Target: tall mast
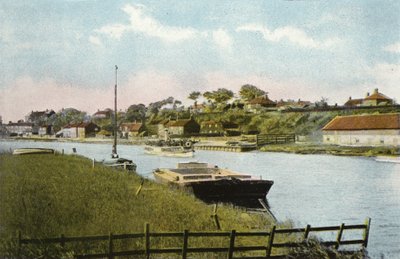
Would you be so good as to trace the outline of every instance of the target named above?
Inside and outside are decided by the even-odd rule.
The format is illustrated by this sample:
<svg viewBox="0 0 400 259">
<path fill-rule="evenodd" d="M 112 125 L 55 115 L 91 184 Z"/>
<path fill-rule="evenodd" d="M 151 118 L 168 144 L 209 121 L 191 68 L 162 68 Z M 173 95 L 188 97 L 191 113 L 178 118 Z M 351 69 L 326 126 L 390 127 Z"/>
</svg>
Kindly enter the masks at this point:
<svg viewBox="0 0 400 259">
<path fill-rule="evenodd" d="M 117 73 L 118 67 L 119 66 L 115 65 L 115 78 L 114 97 L 114 120 L 113 124 L 114 132 L 114 140 L 112 152 L 112 157 L 118 157 L 117 152 Z"/>
</svg>

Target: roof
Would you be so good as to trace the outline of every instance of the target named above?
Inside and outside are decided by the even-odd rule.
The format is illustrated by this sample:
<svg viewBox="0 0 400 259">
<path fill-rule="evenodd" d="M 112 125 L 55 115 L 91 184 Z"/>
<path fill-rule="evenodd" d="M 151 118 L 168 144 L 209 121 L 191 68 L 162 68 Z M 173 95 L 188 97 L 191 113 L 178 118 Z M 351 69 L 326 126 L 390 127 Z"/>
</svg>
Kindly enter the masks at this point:
<svg viewBox="0 0 400 259">
<path fill-rule="evenodd" d="M 348 106 L 356 106 L 362 104 L 363 100 L 364 99 L 359 98 L 361 99 L 350 99 L 343 105 Z"/>
<path fill-rule="evenodd" d="M 392 99 L 383 94 L 379 93 L 377 89 L 376 89 L 374 93 L 364 99 L 365 100 L 387 100 L 391 101 Z"/>
<path fill-rule="evenodd" d="M 169 127 L 173 127 L 176 126 L 174 127 L 184 126 L 193 120 L 189 119 L 182 119 L 180 120 L 175 121 L 171 121 L 167 124 Z"/>
<path fill-rule="evenodd" d="M 79 128 L 83 128 L 88 126 L 92 124 L 96 125 L 97 127 L 97 125 L 91 122 L 84 122 L 80 123 L 76 123 L 67 125 L 65 128 L 72 128 L 74 127 Z"/>
<path fill-rule="evenodd" d="M 122 127 L 127 127 L 129 131 L 134 132 L 135 132 L 139 131 L 142 126 L 142 123 L 123 123 L 119 126 Z"/>
<path fill-rule="evenodd" d="M 253 99 L 248 102 L 248 104 L 252 104 L 269 105 L 275 105 L 276 103 L 268 98 L 268 96 L 264 95 L 265 96 L 260 96 Z"/>
<path fill-rule="evenodd" d="M 200 124 L 205 125 L 209 125 L 222 124 L 219 122 L 217 122 L 213 120 L 208 120 L 210 121 L 204 121 Z"/>
<path fill-rule="evenodd" d="M 14 123 L 10 122 L 12 123 L 5 124 L 5 126 L 33 126 L 33 123 L 25 122 L 18 122 Z"/>
<path fill-rule="evenodd" d="M 400 129 L 400 114 L 399 113 L 395 114 L 388 114 L 366 115 L 342 116 L 337 116 L 326 125 L 322 130 L 365 130 Z"/>
</svg>

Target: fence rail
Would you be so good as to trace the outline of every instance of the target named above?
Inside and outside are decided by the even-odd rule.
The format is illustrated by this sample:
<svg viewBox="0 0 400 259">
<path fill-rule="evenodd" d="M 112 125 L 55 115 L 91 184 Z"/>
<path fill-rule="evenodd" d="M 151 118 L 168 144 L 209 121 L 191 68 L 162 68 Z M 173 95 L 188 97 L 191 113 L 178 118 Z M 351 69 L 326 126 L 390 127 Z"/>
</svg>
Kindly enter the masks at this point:
<svg viewBox="0 0 400 259">
<path fill-rule="evenodd" d="M 258 148 L 259 147 L 270 144 L 277 144 L 294 143 L 295 141 L 295 134 L 258 134 L 256 138 L 256 143 Z"/>
<path fill-rule="evenodd" d="M 31 244 L 35 245 L 40 244 L 59 244 L 64 247 L 66 243 L 77 242 L 83 242 L 104 241 L 108 241 L 108 251 L 103 253 L 81 254 L 76 254 L 75 258 L 111 258 L 124 256 L 141 255 L 148 258 L 152 255 L 159 254 L 177 254 L 178 258 L 186 259 L 189 253 L 226 253 L 226 258 L 230 259 L 234 258 L 235 252 L 241 252 L 240 258 L 282 258 L 285 254 L 277 254 L 274 249 L 290 248 L 297 247 L 310 237 L 312 232 L 336 232 L 336 240 L 321 241 L 321 244 L 339 249 L 340 246 L 349 245 L 361 245 L 361 248 L 366 248 L 368 244 L 369 231 L 371 222 L 371 218 L 367 218 L 364 224 L 352 225 L 345 225 L 344 223 L 339 226 L 313 227 L 308 225 L 304 228 L 286 228 L 280 229 L 275 226 L 268 232 L 264 231 L 254 232 L 238 232 L 234 230 L 227 232 L 220 231 L 216 232 L 191 232 L 187 229 L 182 232 L 150 232 L 150 224 L 145 224 L 144 233 L 122 234 L 113 234 L 97 236 L 75 237 L 66 237 L 62 235 L 58 238 L 32 239 L 22 239 L 20 231 L 18 235 L 18 242 L 19 246 Z M 226 246 L 220 247 L 197 247 L 189 246 L 189 237 L 193 238 L 198 237 L 226 237 Z M 142 248 L 140 249 L 121 251 L 115 251 L 114 245 L 114 241 L 125 239 L 142 239 Z M 155 237 L 162 238 L 168 238 L 173 237 L 182 239 L 181 247 L 167 247 L 159 248 L 151 246 L 151 238 Z M 236 240 L 240 237 L 264 237 L 267 239 L 256 239 L 261 243 L 257 245 L 237 245 Z M 363 230 L 362 238 L 342 240 L 344 230 Z M 277 242 L 277 235 L 303 234 L 290 242 Z M 242 254 L 247 252 L 258 252 L 260 256 Z"/>
</svg>

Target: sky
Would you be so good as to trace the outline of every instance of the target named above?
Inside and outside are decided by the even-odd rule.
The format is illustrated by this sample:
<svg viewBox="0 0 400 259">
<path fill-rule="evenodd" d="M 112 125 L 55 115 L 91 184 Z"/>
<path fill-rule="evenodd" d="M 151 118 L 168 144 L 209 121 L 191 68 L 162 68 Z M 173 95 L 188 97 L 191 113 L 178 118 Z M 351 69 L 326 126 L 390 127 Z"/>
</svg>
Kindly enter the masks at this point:
<svg viewBox="0 0 400 259">
<path fill-rule="evenodd" d="M 92 114 L 99 109 L 112 108 L 115 79 L 115 65 L 118 65 L 118 95 L 119 109 L 126 109 L 132 104 L 148 104 L 171 96 L 187 104 L 191 103 L 187 96 L 193 91 L 203 92 L 226 88 L 237 93 L 243 84 L 252 84 L 267 92 L 272 100 L 288 99 L 317 101 L 324 97 L 332 104 L 343 104 L 349 97 L 360 98 L 376 89 L 400 103 L 400 1 L 384 1 L 270 0 L 217 0 L 153 0 L 0 0 L 0 114 L 5 122 L 22 119 L 32 111 L 73 107 Z"/>
</svg>

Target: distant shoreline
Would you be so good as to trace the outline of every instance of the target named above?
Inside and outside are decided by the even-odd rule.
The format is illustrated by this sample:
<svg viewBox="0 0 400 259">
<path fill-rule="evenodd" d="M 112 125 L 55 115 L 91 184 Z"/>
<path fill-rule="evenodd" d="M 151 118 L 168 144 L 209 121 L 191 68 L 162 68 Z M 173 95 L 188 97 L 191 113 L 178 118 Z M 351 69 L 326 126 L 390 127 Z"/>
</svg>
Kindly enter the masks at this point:
<svg viewBox="0 0 400 259">
<path fill-rule="evenodd" d="M 276 152 L 300 154 L 324 154 L 340 156 L 362 156 L 366 157 L 383 156 L 400 156 L 400 147 L 389 147 L 367 146 L 363 147 L 349 146 L 327 145 L 316 143 L 293 143 L 291 144 L 276 144 L 263 146 L 258 150 L 261 152 Z M 110 144 L 114 141 L 111 139 L 92 138 L 80 139 L 67 139 L 32 137 L 18 137 L 16 138 L 0 138 L 0 141 L 23 141 L 46 142 L 63 142 L 78 143 L 97 144 L 101 143 Z M 134 140 L 121 139 L 117 140 L 119 145 L 144 145 L 146 140 L 142 139 Z M 207 143 L 215 143 L 220 145 L 225 142 L 221 140 L 206 139 Z"/>
</svg>

